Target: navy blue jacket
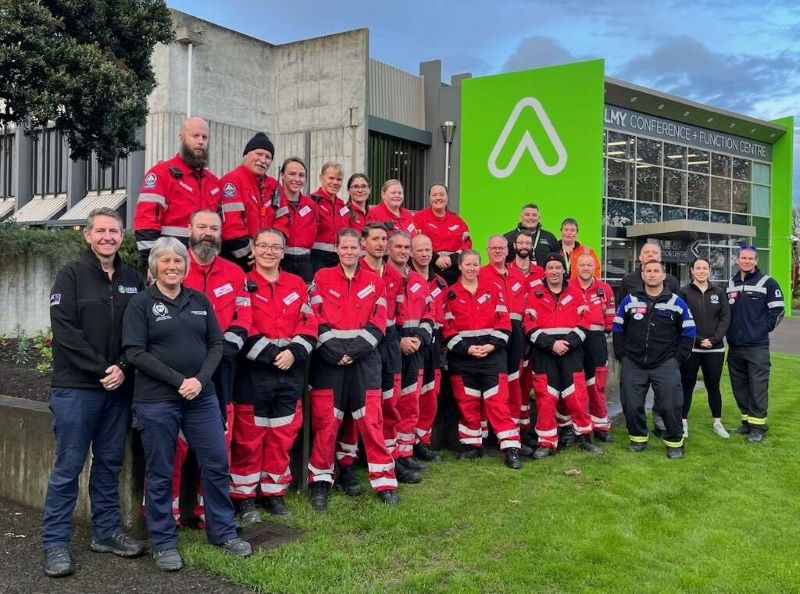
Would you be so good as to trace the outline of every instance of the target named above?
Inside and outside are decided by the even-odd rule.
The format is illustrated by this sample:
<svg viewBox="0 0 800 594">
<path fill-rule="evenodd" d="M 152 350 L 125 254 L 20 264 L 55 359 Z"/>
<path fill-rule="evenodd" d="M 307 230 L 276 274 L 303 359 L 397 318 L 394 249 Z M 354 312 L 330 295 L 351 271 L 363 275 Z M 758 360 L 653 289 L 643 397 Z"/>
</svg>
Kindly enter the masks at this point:
<svg viewBox="0 0 800 594">
<path fill-rule="evenodd" d="M 739 272 L 729 281 L 726 291 L 731 311 L 731 320 L 726 336 L 730 346 L 769 346 L 769 333 L 779 324 L 784 314 L 784 297 L 777 282 L 756 267 L 752 273 L 747 274 L 743 281 Z"/>
<path fill-rule="evenodd" d="M 619 306 L 614 320 L 612 332 L 615 356 L 619 361 L 624 357 L 631 359 L 638 367 L 649 369 L 657 367 L 673 356 L 682 364 L 690 355 L 696 333 L 695 323 L 690 310 L 685 301 L 665 287 L 660 295 L 652 298 L 643 291 L 625 296 Z"/>
</svg>

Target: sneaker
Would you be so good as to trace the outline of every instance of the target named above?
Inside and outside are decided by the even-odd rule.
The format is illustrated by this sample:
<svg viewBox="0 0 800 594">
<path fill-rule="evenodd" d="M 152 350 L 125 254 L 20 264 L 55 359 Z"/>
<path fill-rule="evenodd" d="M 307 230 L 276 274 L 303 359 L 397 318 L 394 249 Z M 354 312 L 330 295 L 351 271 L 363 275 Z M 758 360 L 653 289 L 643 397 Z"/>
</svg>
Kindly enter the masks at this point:
<svg viewBox="0 0 800 594">
<path fill-rule="evenodd" d="M 666 446 L 666 454 L 667 458 L 672 459 L 680 459 L 684 458 L 684 450 L 683 446 L 678 447 L 674 447 Z"/>
<path fill-rule="evenodd" d="M 122 532 L 118 532 L 112 536 L 101 540 L 91 540 L 90 549 L 95 552 L 102 553 L 111 553 L 124 558 L 130 558 L 139 556 L 145 553 L 147 549 L 146 544 Z"/>
<path fill-rule="evenodd" d="M 438 462 L 442 459 L 439 453 L 431 449 L 429 445 L 421 442 L 414 445 L 414 457 L 420 460 L 428 462 Z"/>
<path fill-rule="evenodd" d="M 44 550 L 44 570 L 47 576 L 52 577 L 64 577 L 73 574 L 75 570 L 74 564 L 67 547 L 52 547 Z"/>
<path fill-rule="evenodd" d="M 177 549 L 173 548 L 153 553 L 153 559 L 155 560 L 156 566 L 159 570 L 167 572 L 177 571 L 183 568 L 183 561 Z"/>
<path fill-rule="evenodd" d="M 240 557 L 249 557 L 252 553 L 252 548 L 250 543 L 238 537 L 235 537 L 224 542 L 221 546 L 221 548 L 232 555 Z"/>
<path fill-rule="evenodd" d="M 538 446 L 534 452 L 532 457 L 536 460 L 540 460 L 549 456 L 555 455 L 555 451 L 551 448 L 547 446 Z"/>
<path fill-rule="evenodd" d="M 722 438 L 726 439 L 730 437 L 729 433 L 724 427 L 721 423 L 712 423 L 712 429 L 714 433 Z"/>
<path fill-rule="evenodd" d="M 510 447 L 505 450 L 505 464 L 508 468 L 513 469 L 521 469 L 522 464 L 521 463 L 519 455 L 519 448 L 514 447 Z"/>
<path fill-rule="evenodd" d="M 682 434 L 684 439 L 689 437 L 688 420 L 689 419 L 682 419 Z"/>
<path fill-rule="evenodd" d="M 395 475 L 398 482 L 408 484 L 413 484 L 420 483 L 422 479 L 421 475 L 417 472 L 400 463 L 398 459 L 395 465 Z"/>
<path fill-rule="evenodd" d="M 422 462 L 418 461 L 412 456 L 398 458 L 396 462 L 403 465 L 412 470 L 419 472 L 426 471 L 428 470 L 428 466 Z"/>
<path fill-rule="evenodd" d="M 248 498 L 249 499 L 238 500 L 237 505 L 242 523 L 249 525 L 261 523 L 262 521 L 261 515 L 258 509 L 256 509 L 254 499 Z"/>
<path fill-rule="evenodd" d="M 395 489 L 388 489 L 376 493 L 377 497 L 384 503 L 387 505 L 394 506 L 399 504 L 399 497 Z"/>
<path fill-rule="evenodd" d="M 340 466 L 337 483 L 346 496 L 358 496 L 362 494 L 362 489 L 354 469 L 352 466 Z"/>
<path fill-rule="evenodd" d="M 312 506 L 315 511 L 321 512 L 326 509 L 330 489 L 328 483 L 323 481 L 313 481 L 309 489 L 309 496 Z"/>
<path fill-rule="evenodd" d="M 286 504 L 284 497 L 280 495 L 276 496 L 264 497 L 262 500 L 262 505 L 272 516 L 286 517 L 290 517 L 292 516 L 291 512 Z M 261 520 L 259 517 L 259 523 Z"/>
<path fill-rule="evenodd" d="M 630 441 L 628 446 L 628 450 L 632 452 L 641 452 L 645 451 L 648 445 L 647 442 L 640 442 Z"/>
</svg>

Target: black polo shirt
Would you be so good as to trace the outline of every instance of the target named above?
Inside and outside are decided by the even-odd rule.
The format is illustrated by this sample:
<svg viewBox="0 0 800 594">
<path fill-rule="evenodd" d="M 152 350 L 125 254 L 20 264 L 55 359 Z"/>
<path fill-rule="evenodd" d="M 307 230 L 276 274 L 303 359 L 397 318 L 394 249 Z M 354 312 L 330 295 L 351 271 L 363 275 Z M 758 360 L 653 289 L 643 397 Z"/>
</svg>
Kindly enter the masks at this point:
<svg viewBox="0 0 800 594">
<path fill-rule="evenodd" d="M 123 326 L 123 344 L 127 358 L 136 369 L 134 400 L 150 402 L 182 399 L 177 390 L 185 378 L 196 377 L 203 386 L 201 395 L 213 392 L 214 388 L 211 377 L 220 361 L 222 352 L 222 335 L 208 298 L 202 293 L 184 286 L 178 296 L 173 300 L 162 294 L 155 284 L 131 299 L 124 317 Z"/>
</svg>

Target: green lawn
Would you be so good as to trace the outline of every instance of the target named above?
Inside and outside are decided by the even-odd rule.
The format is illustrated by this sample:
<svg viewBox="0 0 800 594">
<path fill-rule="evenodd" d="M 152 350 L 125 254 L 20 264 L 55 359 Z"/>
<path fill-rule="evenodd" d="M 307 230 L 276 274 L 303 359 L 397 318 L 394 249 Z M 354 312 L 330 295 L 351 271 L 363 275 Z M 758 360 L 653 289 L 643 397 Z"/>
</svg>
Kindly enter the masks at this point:
<svg viewBox="0 0 800 594">
<path fill-rule="evenodd" d="M 288 500 L 295 516 L 286 523 L 305 531 L 304 539 L 244 560 L 231 559 L 212 547 L 200 546 L 202 534 L 183 532 L 182 547 L 188 562 L 263 592 L 634 592 L 800 592 L 800 392 L 794 382 L 800 369 L 800 357 L 773 355 L 769 434 L 762 444 L 747 444 L 740 435 L 725 441 L 712 434 L 704 395 L 697 393 L 690 419 L 690 433 L 684 461 L 669 461 L 659 440 L 652 440 L 645 454 L 628 453 L 626 435 L 619 422 L 604 456 L 592 456 L 574 450 L 537 462 L 526 462 L 521 472 L 506 469 L 499 458 L 458 463 L 452 456 L 432 468 L 421 485 L 401 486 L 401 506 L 386 509 L 369 491 L 357 499 L 334 494 L 326 514 L 314 514 L 304 496 L 292 495 Z M 738 425 L 738 413 L 727 385 L 724 391 L 724 419 L 728 426 Z M 564 471 L 575 467 L 583 472 L 579 477 L 565 476 Z"/>
</svg>

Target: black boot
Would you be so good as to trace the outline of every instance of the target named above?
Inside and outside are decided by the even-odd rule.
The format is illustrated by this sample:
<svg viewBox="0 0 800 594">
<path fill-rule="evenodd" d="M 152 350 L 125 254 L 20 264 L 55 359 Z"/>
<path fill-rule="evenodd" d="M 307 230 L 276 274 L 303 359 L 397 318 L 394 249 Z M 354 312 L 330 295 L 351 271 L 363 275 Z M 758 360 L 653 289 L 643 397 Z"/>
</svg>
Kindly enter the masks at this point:
<svg viewBox="0 0 800 594">
<path fill-rule="evenodd" d="M 256 508 L 254 498 L 245 499 L 236 501 L 237 510 L 243 524 L 256 524 L 262 522 L 261 514 Z"/>
<path fill-rule="evenodd" d="M 457 459 L 462 460 L 477 459 L 483 457 L 483 451 L 481 447 L 467 446 L 463 446 L 457 454 Z"/>
<path fill-rule="evenodd" d="M 362 494 L 362 489 L 355 471 L 351 465 L 347 466 L 339 466 L 338 485 L 346 496 L 358 496 Z"/>
<path fill-rule="evenodd" d="M 288 507 L 283 496 L 271 496 L 262 498 L 262 505 L 271 515 L 283 517 L 291 517 L 291 512 Z"/>
<path fill-rule="evenodd" d="M 394 506 L 399 504 L 399 497 L 395 489 L 390 489 L 388 490 L 380 491 L 376 493 L 377 496 L 384 504 Z"/>
<path fill-rule="evenodd" d="M 505 449 L 505 465 L 512 469 L 520 469 L 522 465 L 520 460 L 519 453 L 519 448 L 514 447 L 510 447 Z"/>
<path fill-rule="evenodd" d="M 749 435 L 751 431 L 751 427 L 748 421 L 742 421 L 740 426 L 736 428 L 730 429 L 728 432 L 741 435 Z"/>
<path fill-rule="evenodd" d="M 420 483 L 422 479 L 421 475 L 417 472 L 401 464 L 398 459 L 395 463 L 395 475 L 398 482 L 408 484 L 413 484 Z"/>
<path fill-rule="evenodd" d="M 324 511 L 326 508 L 329 495 L 330 487 L 328 483 L 323 481 L 314 481 L 309 488 L 309 496 L 311 504 L 314 510 L 320 512 Z"/>
<path fill-rule="evenodd" d="M 521 456 L 528 457 L 532 457 L 534 452 L 534 448 L 524 443 L 521 443 L 519 450 L 519 455 Z"/>
<path fill-rule="evenodd" d="M 632 452 L 643 452 L 647 448 L 648 444 L 646 441 L 642 442 L 630 441 L 628 446 L 628 450 Z"/>
<path fill-rule="evenodd" d="M 666 456 L 670 459 L 680 459 L 684 458 L 684 446 L 674 447 L 667 446 L 666 451 Z"/>
<path fill-rule="evenodd" d="M 609 431 L 601 431 L 595 430 L 593 433 L 593 437 L 599 441 L 605 443 L 609 443 L 613 440 Z"/>
<path fill-rule="evenodd" d="M 576 436 L 574 430 L 570 427 L 564 427 L 559 430 L 559 441 L 558 446 L 559 450 L 563 450 L 574 444 L 576 441 Z"/>
<path fill-rule="evenodd" d="M 398 458 L 397 463 L 401 464 L 410 469 L 414 471 L 420 472 L 428 470 L 428 466 L 422 462 L 418 461 L 412 456 Z"/>
<path fill-rule="evenodd" d="M 431 449 L 429 445 L 421 442 L 414 445 L 414 454 L 415 458 L 428 462 L 437 462 L 441 461 L 441 455 L 437 452 Z"/>
<path fill-rule="evenodd" d="M 592 443 L 591 437 L 588 433 L 584 435 L 578 435 L 577 441 L 579 444 L 580 448 L 591 453 L 602 454 L 603 450 L 599 447 Z"/>
<path fill-rule="evenodd" d="M 763 428 L 759 426 L 754 425 L 750 425 L 750 431 L 746 438 L 748 442 L 753 443 L 761 443 L 764 439 L 765 432 Z"/>
<path fill-rule="evenodd" d="M 547 446 L 538 446 L 534 452 L 532 457 L 536 460 L 540 460 L 549 456 L 555 455 L 555 451 L 551 448 Z"/>
</svg>

